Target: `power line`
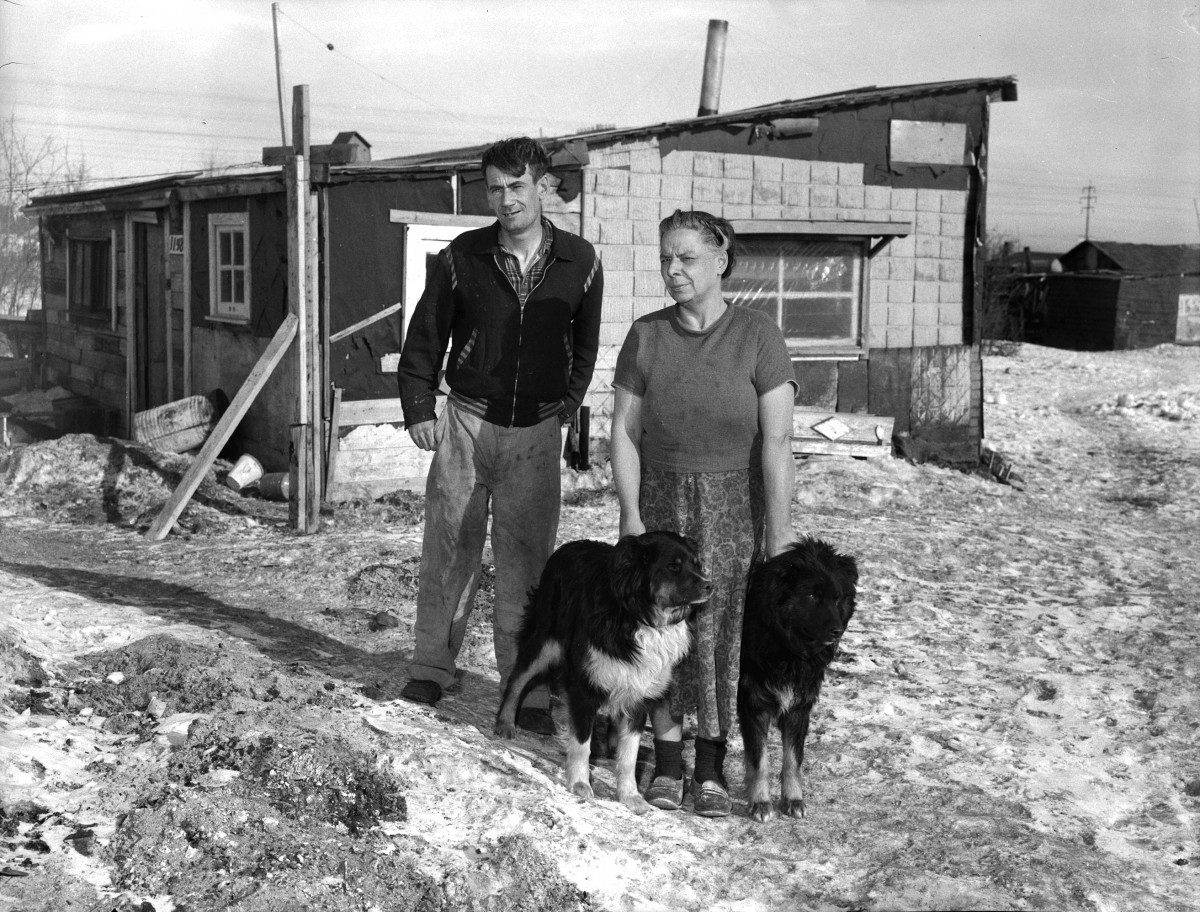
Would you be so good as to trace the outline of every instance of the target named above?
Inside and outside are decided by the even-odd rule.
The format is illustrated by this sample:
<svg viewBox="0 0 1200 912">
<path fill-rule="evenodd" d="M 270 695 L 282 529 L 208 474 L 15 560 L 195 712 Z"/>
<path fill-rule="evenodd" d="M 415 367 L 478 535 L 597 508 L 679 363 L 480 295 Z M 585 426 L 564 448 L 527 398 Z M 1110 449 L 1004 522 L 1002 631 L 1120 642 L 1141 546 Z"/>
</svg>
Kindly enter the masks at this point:
<svg viewBox="0 0 1200 912">
<path fill-rule="evenodd" d="M 1083 196 L 1081 200 L 1081 204 L 1085 213 L 1085 225 L 1084 240 L 1089 239 L 1090 233 L 1090 220 L 1092 208 L 1096 198 L 1095 194 L 1096 188 L 1090 182 L 1083 190 Z"/>
</svg>

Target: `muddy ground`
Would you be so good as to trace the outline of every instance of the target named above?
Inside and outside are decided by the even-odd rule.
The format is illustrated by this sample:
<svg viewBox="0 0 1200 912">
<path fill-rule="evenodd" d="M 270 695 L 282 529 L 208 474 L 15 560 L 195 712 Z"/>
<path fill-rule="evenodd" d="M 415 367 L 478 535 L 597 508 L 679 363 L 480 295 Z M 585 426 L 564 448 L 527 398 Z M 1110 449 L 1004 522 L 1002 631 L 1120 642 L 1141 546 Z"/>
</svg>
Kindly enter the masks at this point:
<svg viewBox="0 0 1200 912">
<path fill-rule="evenodd" d="M 1200 349 L 1168 347 L 1137 353 L 1069 353 L 1027 346 L 1015 355 L 985 359 L 988 441 L 1014 462 L 1023 491 L 985 476 L 901 461 L 811 459 L 800 465 L 793 523 L 858 556 L 862 577 L 859 606 L 816 712 L 805 764 L 808 818 L 755 823 L 744 815 L 710 821 L 685 811 L 637 817 L 615 803 L 607 762 L 596 765 L 597 801 L 585 804 L 562 788 L 559 744 L 530 734 L 504 743 L 489 734 L 498 688 L 490 644 L 490 586 L 486 576 L 463 656 L 463 687 L 432 710 L 397 700 L 411 643 L 420 536 L 420 497 L 400 495 L 327 513 L 322 534 L 300 538 L 286 528 L 286 505 L 232 494 L 214 471 L 167 541 L 149 545 L 141 534 L 187 462 L 85 435 L 38 443 L 7 456 L 0 508 L 0 910 L 578 910 L 1195 909 L 1200 891 L 1200 599 Z M 617 524 L 613 496 L 587 487 L 568 496 L 559 538 L 613 537 Z M 740 800 L 740 742 L 733 737 L 728 768 Z"/>
</svg>

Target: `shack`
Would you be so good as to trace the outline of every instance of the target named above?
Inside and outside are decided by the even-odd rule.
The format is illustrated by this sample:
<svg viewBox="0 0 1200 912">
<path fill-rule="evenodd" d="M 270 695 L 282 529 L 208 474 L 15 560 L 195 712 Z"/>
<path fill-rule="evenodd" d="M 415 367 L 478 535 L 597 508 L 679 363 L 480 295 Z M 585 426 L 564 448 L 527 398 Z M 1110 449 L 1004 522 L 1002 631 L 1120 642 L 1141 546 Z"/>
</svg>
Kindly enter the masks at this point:
<svg viewBox="0 0 1200 912">
<path fill-rule="evenodd" d="M 703 208 L 731 219 L 743 243 L 742 263 L 726 285 L 736 303 L 771 313 L 785 331 L 800 389 L 796 414 L 890 419 L 876 444 L 891 453 L 892 434 L 947 462 L 975 462 L 983 432 L 979 269 L 985 229 L 989 104 L 1016 99 L 1016 78 L 1009 76 L 850 91 L 633 128 L 601 129 L 543 140 L 553 160 L 547 216 L 597 245 L 606 273 L 602 347 L 588 400 L 597 442 L 606 439 L 616 353 L 632 320 L 667 303 L 658 269 L 657 222 L 677 208 Z M 194 392 L 238 388 L 286 313 L 286 271 L 284 188 L 279 168 L 258 168 L 220 175 L 185 173 L 150 182 L 36 198 L 27 209 L 41 224 L 47 378 L 96 403 L 96 422 L 112 433 L 128 433 L 132 413 Z M 420 483 L 428 459 L 397 428 L 395 369 L 408 320 L 424 284 L 428 260 L 459 231 L 491 222 L 478 164 L 486 144 L 371 162 L 367 141 L 347 130 L 356 153 L 348 164 L 327 166 L 313 178 L 320 189 L 319 247 L 324 379 L 330 391 L 326 417 L 346 436 L 330 492 L 379 491 Z M 289 374 L 278 372 L 244 418 L 232 442 L 271 468 L 285 467 L 295 398 Z"/>
<path fill-rule="evenodd" d="M 1062 272 L 1047 276 L 1029 341 L 1050 346 L 1078 350 L 1111 350 L 1145 348 L 1165 343 L 1200 344 L 1200 245 L 1158 245 L 1085 240 L 1058 258 Z"/>
</svg>

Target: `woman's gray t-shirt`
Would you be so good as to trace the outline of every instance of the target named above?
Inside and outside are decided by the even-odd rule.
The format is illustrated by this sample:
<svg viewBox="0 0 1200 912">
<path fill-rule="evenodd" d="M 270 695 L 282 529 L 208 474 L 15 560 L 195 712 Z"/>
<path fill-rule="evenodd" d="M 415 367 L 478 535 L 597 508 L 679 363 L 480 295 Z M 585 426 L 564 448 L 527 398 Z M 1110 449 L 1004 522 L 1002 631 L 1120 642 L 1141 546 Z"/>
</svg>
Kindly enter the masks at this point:
<svg viewBox="0 0 1200 912">
<path fill-rule="evenodd" d="M 689 330 L 680 323 L 675 305 L 637 319 L 631 327 L 617 359 L 613 384 L 641 397 L 643 436 L 640 446 L 641 459 L 657 468 L 678 473 L 730 471 L 748 469 L 759 430 L 758 397 L 788 382 L 795 387 L 794 372 L 780 328 L 763 312 L 731 304 L 716 322 L 703 331 Z"/>
</svg>

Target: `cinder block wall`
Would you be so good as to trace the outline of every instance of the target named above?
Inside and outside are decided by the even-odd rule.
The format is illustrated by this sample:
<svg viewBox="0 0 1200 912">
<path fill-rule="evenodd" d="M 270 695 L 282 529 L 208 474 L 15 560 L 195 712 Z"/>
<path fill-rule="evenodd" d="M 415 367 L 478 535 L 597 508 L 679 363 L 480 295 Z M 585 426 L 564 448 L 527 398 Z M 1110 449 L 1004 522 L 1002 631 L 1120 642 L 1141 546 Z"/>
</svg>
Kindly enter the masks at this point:
<svg viewBox="0 0 1200 912">
<path fill-rule="evenodd" d="M 604 318 L 597 367 L 587 401 L 593 411 L 592 436 L 607 439 L 612 405 L 612 377 L 617 353 L 632 320 L 669 304 L 659 271 L 658 222 L 677 209 L 703 209 L 730 219 L 784 219 L 838 221 L 911 221 L 915 233 L 893 241 L 872 259 L 865 282 L 868 348 L 894 349 L 965 344 L 963 334 L 966 192 L 864 186 L 862 164 L 793 160 L 743 154 L 674 151 L 662 156 L 655 138 L 591 151 L 584 178 L 581 218 L 582 235 L 596 246 L 605 268 Z"/>
</svg>

